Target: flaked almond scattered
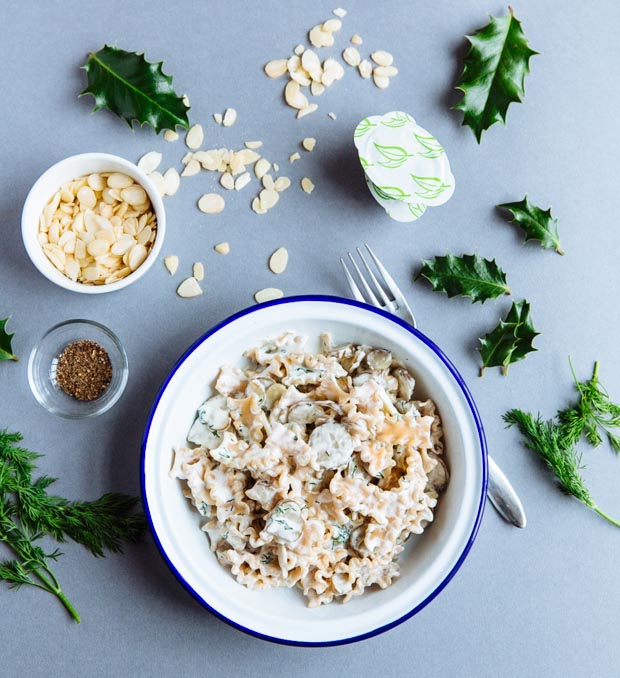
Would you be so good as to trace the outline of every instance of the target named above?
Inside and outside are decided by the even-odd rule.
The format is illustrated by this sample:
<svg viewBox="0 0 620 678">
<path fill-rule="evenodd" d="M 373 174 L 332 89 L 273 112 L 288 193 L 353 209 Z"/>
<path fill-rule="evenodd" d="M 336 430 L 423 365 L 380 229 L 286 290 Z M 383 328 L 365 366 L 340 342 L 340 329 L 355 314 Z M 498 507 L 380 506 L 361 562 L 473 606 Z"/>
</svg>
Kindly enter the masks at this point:
<svg viewBox="0 0 620 678">
<path fill-rule="evenodd" d="M 302 146 L 307 152 L 311 152 L 314 150 L 316 143 L 316 139 L 312 137 L 307 137 L 302 140 Z"/>
<path fill-rule="evenodd" d="M 289 162 L 292 163 L 293 163 L 301 158 L 300 154 L 297 152 L 295 152 L 289 156 Z"/>
<path fill-rule="evenodd" d="M 269 62 L 265 65 L 264 70 L 267 76 L 271 78 L 277 78 L 283 75 L 287 72 L 287 59 L 277 59 Z"/>
<path fill-rule="evenodd" d="M 316 25 L 308 32 L 308 39 L 313 46 L 317 48 L 334 46 L 334 38 L 331 32 L 324 30 L 323 25 Z"/>
<path fill-rule="evenodd" d="M 170 168 L 164 173 L 163 177 L 165 193 L 166 195 L 170 196 L 174 195 L 177 191 L 180 185 L 180 177 L 178 171 L 174 168 Z"/>
<path fill-rule="evenodd" d="M 251 181 L 251 177 L 248 171 L 238 176 L 234 183 L 235 190 L 240 190 L 246 186 Z"/>
<path fill-rule="evenodd" d="M 345 62 L 349 65 L 355 67 L 359 65 L 361 61 L 361 57 L 359 51 L 354 47 L 348 47 L 344 49 L 342 56 Z"/>
<path fill-rule="evenodd" d="M 265 210 L 267 210 L 274 206 L 279 201 L 279 196 L 278 192 L 272 189 L 263 189 L 259 194 L 260 207 Z"/>
<path fill-rule="evenodd" d="M 225 255 L 229 253 L 230 251 L 230 247 L 228 242 L 223 242 L 214 246 L 214 250 L 220 254 Z"/>
<path fill-rule="evenodd" d="M 323 94 L 325 90 L 325 86 L 320 82 L 314 81 L 312 81 L 310 85 L 310 90 L 312 95 L 315 96 L 319 96 Z"/>
<path fill-rule="evenodd" d="M 244 142 L 245 147 L 249 149 L 254 150 L 259 148 L 262 147 L 263 143 L 262 141 L 248 141 Z"/>
<path fill-rule="evenodd" d="M 258 196 L 253 199 L 253 200 L 251 204 L 251 207 L 254 212 L 258 214 L 266 214 L 267 210 L 262 207 L 261 206 L 260 201 Z"/>
<path fill-rule="evenodd" d="M 200 124 L 196 124 L 191 127 L 187 133 L 185 141 L 189 149 L 195 150 L 199 148 L 202 144 L 204 139 L 204 134 L 202 126 Z"/>
<path fill-rule="evenodd" d="M 164 178 L 162 174 L 158 171 L 153 171 L 148 176 L 155 186 L 160 196 L 164 196 L 166 194 L 166 190 Z"/>
<path fill-rule="evenodd" d="M 184 169 L 181 173 L 182 177 L 190 176 L 194 176 L 200 172 L 201 166 L 199 162 L 195 159 L 191 159 L 186 165 Z"/>
<path fill-rule="evenodd" d="M 185 105 L 185 106 L 189 107 L 190 106 L 190 102 L 189 98 L 187 94 L 185 94 L 182 96 L 182 100 Z"/>
<path fill-rule="evenodd" d="M 393 66 L 378 66 L 374 68 L 373 73 L 378 76 L 385 77 L 395 77 L 398 73 L 398 69 Z"/>
<path fill-rule="evenodd" d="M 373 81 L 376 86 L 381 89 L 384 89 L 388 87 L 390 83 L 389 77 L 379 75 L 373 70 Z"/>
<path fill-rule="evenodd" d="M 223 121 L 223 117 L 221 113 L 214 113 L 213 116 L 213 118 L 216 124 L 221 125 Z"/>
<path fill-rule="evenodd" d="M 192 271 L 193 277 L 199 282 L 204 279 L 204 265 L 200 262 L 196 262 L 193 264 Z"/>
<path fill-rule="evenodd" d="M 179 136 L 179 134 L 174 130 L 166 130 L 164 133 L 164 140 L 168 142 L 173 142 L 178 140 Z"/>
<path fill-rule="evenodd" d="M 329 19 L 322 24 L 322 29 L 327 32 L 332 33 L 339 31 L 342 27 L 342 22 L 338 19 Z"/>
<path fill-rule="evenodd" d="M 225 172 L 221 174 L 220 183 L 225 189 L 230 190 L 234 190 L 235 186 L 235 180 L 230 172 Z"/>
<path fill-rule="evenodd" d="M 290 106 L 297 109 L 302 109 L 308 107 L 308 99 L 300 90 L 300 84 L 294 80 L 290 80 L 285 87 L 284 96 L 286 103 Z"/>
<path fill-rule="evenodd" d="M 367 79 L 371 77 L 373 69 L 372 64 L 368 60 L 364 59 L 359 63 L 358 68 L 361 78 Z"/>
<path fill-rule="evenodd" d="M 227 108 L 224 114 L 222 121 L 223 126 L 228 127 L 232 126 L 236 122 L 237 116 L 237 111 L 233 108 Z"/>
<path fill-rule="evenodd" d="M 147 174 L 149 174 L 154 171 L 158 168 L 161 162 L 163 157 L 161 153 L 154 151 L 152 151 L 147 153 L 141 157 L 137 164 L 138 168 Z"/>
<path fill-rule="evenodd" d="M 332 120 L 336 120 L 337 117 L 335 112 L 329 112 L 328 115 Z"/>
<path fill-rule="evenodd" d="M 361 45 L 363 42 L 362 38 L 357 34 L 355 34 L 350 38 L 350 42 L 355 45 Z"/>
<path fill-rule="evenodd" d="M 178 286 L 177 291 L 177 295 L 183 298 L 192 298 L 201 295 L 203 292 L 197 280 L 193 276 L 186 279 Z"/>
<path fill-rule="evenodd" d="M 315 187 L 314 183 L 308 178 L 304 176 L 301 180 L 301 184 L 302 190 L 308 194 L 312 193 Z"/>
<path fill-rule="evenodd" d="M 333 10 L 333 14 L 338 17 L 340 18 L 344 18 L 346 16 L 347 12 L 342 8 L 337 8 Z"/>
<path fill-rule="evenodd" d="M 269 260 L 269 267 L 271 271 L 275 274 L 282 274 L 285 270 L 287 266 L 288 262 L 288 252 L 285 247 L 280 247 L 272 254 Z"/>
<path fill-rule="evenodd" d="M 318 105 L 314 103 L 312 103 L 299 110 L 296 117 L 299 119 L 304 117 L 314 112 L 318 109 Z"/>
<path fill-rule="evenodd" d="M 179 261 L 179 257 L 175 255 L 169 255 L 164 258 L 164 264 L 170 275 L 173 276 L 178 269 Z"/>
<path fill-rule="evenodd" d="M 279 166 L 278 164 L 274 162 L 272 165 L 273 169 L 275 172 L 279 172 Z"/>
<path fill-rule="evenodd" d="M 290 187 L 291 183 L 290 178 L 283 176 L 282 177 L 278 177 L 275 181 L 273 186 L 274 190 L 279 191 L 277 192 L 282 192 Z"/>
<path fill-rule="evenodd" d="M 271 164 L 266 158 L 261 158 L 255 163 L 254 168 L 254 172 L 256 177 L 260 179 L 267 173 L 268 173 L 271 166 Z"/>
<path fill-rule="evenodd" d="M 264 188 L 269 189 L 273 189 L 274 187 L 274 181 L 273 177 L 269 174 L 265 174 L 262 178 L 262 183 Z"/>
<path fill-rule="evenodd" d="M 254 296 L 256 303 L 262 303 L 281 298 L 285 295 L 282 290 L 275 288 L 266 288 L 256 292 Z"/>
<path fill-rule="evenodd" d="M 225 200 L 221 195 L 214 193 L 209 193 L 203 195 L 198 202 L 198 206 L 201 211 L 207 214 L 218 214 L 225 208 Z"/>
<path fill-rule="evenodd" d="M 390 53 L 383 50 L 378 50 L 371 53 L 371 59 L 379 66 L 388 66 L 392 65 L 393 61 L 393 57 Z"/>
</svg>

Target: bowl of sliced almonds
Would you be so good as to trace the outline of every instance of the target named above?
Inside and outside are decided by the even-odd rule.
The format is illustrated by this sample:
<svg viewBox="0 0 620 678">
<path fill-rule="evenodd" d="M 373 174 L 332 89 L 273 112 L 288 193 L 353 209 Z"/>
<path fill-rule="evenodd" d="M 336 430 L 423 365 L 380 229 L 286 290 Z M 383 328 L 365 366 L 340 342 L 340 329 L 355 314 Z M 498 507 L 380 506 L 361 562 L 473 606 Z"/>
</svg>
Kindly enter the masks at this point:
<svg viewBox="0 0 620 678">
<path fill-rule="evenodd" d="M 35 267 L 52 282 L 66 289 L 82 293 L 95 294 L 119 290 L 141 278 L 157 258 L 165 235 L 165 212 L 162 199 L 154 183 L 136 165 L 121 157 L 102 153 L 87 153 L 69 157 L 55 164 L 40 176 L 27 195 L 22 214 L 22 236 L 26 250 Z"/>
</svg>

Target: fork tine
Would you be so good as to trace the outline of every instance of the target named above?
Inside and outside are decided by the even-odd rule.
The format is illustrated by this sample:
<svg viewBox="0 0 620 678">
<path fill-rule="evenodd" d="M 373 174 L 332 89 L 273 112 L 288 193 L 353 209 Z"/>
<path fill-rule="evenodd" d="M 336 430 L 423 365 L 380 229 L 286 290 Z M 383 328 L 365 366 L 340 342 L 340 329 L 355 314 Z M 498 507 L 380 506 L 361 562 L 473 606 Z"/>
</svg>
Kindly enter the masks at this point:
<svg viewBox="0 0 620 678">
<path fill-rule="evenodd" d="M 415 327 L 415 318 L 403 294 L 391 276 L 382 264 L 369 245 L 365 243 L 366 248 L 373 261 L 381 275 L 386 285 L 394 297 L 397 303 L 407 310 L 411 317 L 413 326 Z"/>
<path fill-rule="evenodd" d="M 343 258 L 341 256 L 340 261 L 344 270 L 345 276 L 346 278 L 352 293 L 355 299 L 361 302 L 366 303 L 366 302 L 360 290 L 352 276 L 349 271 Z"/>
<path fill-rule="evenodd" d="M 384 303 L 389 309 L 393 311 L 395 310 L 394 306 L 392 302 L 387 296 L 381 285 L 377 279 L 374 273 L 369 266 L 364 256 L 359 247 L 356 250 L 367 272 L 375 286 L 381 297 Z"/>
<path fill-rule="evenodd" d="M 370 299 L 370 303 L 375 306 L 380 308 L 381 306 L 379 301 L 368 284 L 351 253 L 349 251 L 348 255 L 351 262 L 360 280 Z"/>
</svg>

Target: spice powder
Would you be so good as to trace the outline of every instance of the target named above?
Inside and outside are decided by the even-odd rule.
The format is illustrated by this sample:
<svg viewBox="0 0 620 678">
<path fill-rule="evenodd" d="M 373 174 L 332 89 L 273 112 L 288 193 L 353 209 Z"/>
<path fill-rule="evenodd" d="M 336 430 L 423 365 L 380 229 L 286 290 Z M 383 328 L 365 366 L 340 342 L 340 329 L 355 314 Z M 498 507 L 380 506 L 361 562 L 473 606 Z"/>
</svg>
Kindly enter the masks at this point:
<svg viewBox="0 0 620 678">
<path fill-rule="evenodd" d="M 97 343 L 89 340 L 80 340 L 68 344 L 58 357 L 56 369 L 56 382 L 65 393 L 81 401 L 91 401 L 100 397 L 112 380 L 112 365 L 108 354 L 104 348 Z"/>
</svg>

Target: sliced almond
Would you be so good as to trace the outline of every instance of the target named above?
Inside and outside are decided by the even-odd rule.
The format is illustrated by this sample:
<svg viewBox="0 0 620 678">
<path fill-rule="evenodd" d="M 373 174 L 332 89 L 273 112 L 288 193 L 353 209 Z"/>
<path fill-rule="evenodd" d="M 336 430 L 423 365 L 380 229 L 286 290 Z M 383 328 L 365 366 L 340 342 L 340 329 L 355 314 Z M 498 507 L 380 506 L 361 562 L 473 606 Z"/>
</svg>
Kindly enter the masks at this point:
<svg viewBox="0 0 620 678">
<path fill-rule="evenodd" d="M 109 188 L 116 189 L 121 189 L 126 188 L 130 186 L 134 183 L 132 178 L 123 173 L 115 172 L 110 174 L 107 178 L 107 184 Z"/>
<path fill-rule="evenodd" d="M 327 58 L 324 62 L 323 66 L 324 72 L 329 73 L 334 80 L 340 80 L 344 75 L 344 70 L 342 66 L 339 62 L 332 58 Z"/>
<path fill-rule="evenodd" d="M 367 79 L 371 77 L 373 69 L 372 65 L 367 59 L 363 59 L 358 66 L 359 73 L 362 78 Z"/>
<path fill-rule="evenodd" d="M 274 181 L 273 177 L 269 174 L 265 174 L 262 178 L 262 183 L 264 188 L 269 189 L 273 189 L 274 187 Z"/>
<path fill-rule="evenodd" d="M 256 303 L 262 303 L 281 298 L 285 295 L 282 290 L 275 288 L 266 288 L 256 292 L 254 296 Z"/>
<path fill-rule="evenodd" d="M 177 192 L 180 185 L 180 177 L 178 171 L 174 168 L 170 168 L 163 174 L 164 186 L 166 195 L 171 196 Z"/>
<path fill-rule="evenodd" d="M 220 254 L 225 255 L 229 253 L 230 251 L 230 247 L 228 242 L 218 243 L 214 248 L 214 250 Z"/>
<path fill-rule="evenodd" d="M 182 177 L 190 176 L 194 176 L 200 172 L 201 167 L 200 163 L 196 160 L 192 158 L 187 164 L 181 174 Z"/>
<path fill-rule="evenodd" d="M 308 101 L 306 96 L 301 92 L 299 83 L 291 79 L 285 87 L 284 97 L 287 104 L 293 108 L 302 109 L 308 106 Z"/>
<path fill-rule="evenodd" d="M 325 90 L 325 86 L 320 82 L 317 82 L 313 81 L 310 86 L 310 90 L 312 95 L 315 96 L 319 96 L 323 94 Z"/>
<path fill-rule="evenodd" d="M 52 244 L 45 244 L 42 249 L 48 258 L 56 268 L 62 272 L 65 266 L 66 256 L 64 252 L 61 248 L 56 245 Z"/>
<path fill-rule="evenodd" d="M 148 175 L 149 179 L 153 182 L 160 196 L 164 196 L 166 193 L 166 188 L 164 178 L 162 174 L 158 171 L 154 171 Z"/>
<path fill-rule="evenodd" d="M 145 246 L 141 244 L 136 244 L 129 250 L 128 255 L 127 264 L 132 271 L 134 271 L 143 263 L 147 256 L 148 252 Z"/>
<path fill-rule="evenodd" d="M 244 142 L 244 144 L 247 149 L 251 149 L 254 150 L 258 148 L 262 147 L 263 143 L 262 141 L 248 141 Z"/>
<path fill-rule="evenodd" d="M 271 164 L 267 159 L 261 158 L 255 163 L 254 168 L 254 172 L 256 177 L 260 179 L 270 170 Z"/>
<path fill-rule="evenodd" d="M 260 201 L 258 197 L 255 197 L 252 202 L 251 204 L 252 210 L 258 214 L 264 214 L 268 211 L 267 210 L 261 207 Z"/>
<path fill-rule="evenodd" d="M 373 72 L 373 81 L 376 86 L 381 89 L 384 89 L 388 87 L 390 83 L 389 77 L 383 76 L 376 74 L 376 68 Z"/>
<path fill-rule="evenodd" d="M 269 62 L 265 65 L 264 70 L 267 76 L 271 78 L 277 78 L 283 75 L 287 70 L 287 59 L 277 59 Z"/>
<path fill-rule="evenodd" d="M 196 154 L 195 154 L 190 151 L 185 154 L 181 160 L 182 164 L 186 165 L 187 164 L 193 159 L 195 159 Z"/>
<path fill-rule="evenodd" d="M 314 112 L 318 109 L 318 105 L 314 103 L 312 103 L 303 108 L 299 110 L 296 117 L 299 119 L 304 117 Z"/>
<path fill-rule="evenodd" d="M 212 171 L 217 170 L 221 162 L 221 153 L 215 149 L 210 151 L 199 151 L 194 154 L 193 158 L 201 164 L 204 169 Z"/>
<path fill-rule="evenodd" d="M 164 140 L 168 142 L 173 142 L 178 140 L 179 136 L 179 134 L 174 130 L 166 130 L 164 133 Z"/>
<path fill-rule="evenodd" d="M 105 188 L 106 184 L 106 179 L 99 174 L 95 173 L 89 175 L 87 179 L 87 183 L 92 189 L 97 191 L 101 191 Z"/>
<path fill-rule="evenodd" d="M 279 166 L 278 164 L 274 162 L 272 165 L 274 171 L 277 172 L 279 171 Z"/>
<path fill-rule="evenodd" d="M 337 8 L 333 10 L 333 14 L 338 17 L 340 18 L 344 18 L 346 16 L 347 12 L 342 8 Z"/>
<path fill-rule="evenodd" d="M 359 51 L 354 47 L 347 47 L 342 54 L 344 61 L 351 66 L 355 67 L 359 65 L 361 61 L 361 57 Z"/>
<path fill-rule="evenodd" d="M 291 79 L 298 83 L 301 87 L 309 86 L 312 81 L 310 77 L 300 68 L 300 69 L 290 74 Z"/>
<path fill-rule="evenodd" d="M 325 47 L 331 47 L 334 43 L 334 39 L 330 32 L 323 29 L 322 25 L 317 25 L 310 30 L 308 36 L 310 42 L 313 46 L 318 48 Z"/>
<path fill-rule="evenodd" d="M 300 154 L 297 152 L 295 152 L 289 156 L 289 162 L 292 163 L 293 163 L 301 158 Z"/>
<path fill-rule="evenodd" d="M 309 49 L 305 50 L 301 56 L 301 64 L 305 70 L 309 73 L 321 69 L 321 63 L 319 58 L 316 53 Z"/>
<path fill-rule="evenodd" d="M 237 111 L 233 108 L 227 108 L 224 114 L 222 122 L 223 126 L 228 127 L 232 126 L 236 122 L 237 116 Z"/>
<path fill-rule="evenodd" d="M 301 58 L 297 55 L 292 55 L 287 61 L 287 69 L 290 74 L 294 73 L 300 68 L 301 64 Z"/>
<path fill-rule="evenodd" d="M 182 100 L 186 107 L 190 107 L 190 102 L 189 98 L 187 94 L 185 94 L 182 96 Z"/>
<path fill-rule="evenodd" d="M 302 140 L 302 146 L 306 151 L 311 152 L 314 150 L 316 143 L 316 139 L 311 137 L 307 137 Z"/>
<path fill-rule="evenodd" d="M 379 66 L 388 66 L 392 65 L 393 61 L 393 56 L 389 52 L 382 50 L 378 50 L 371 53 L 371 59 Z"/>
<path fill-rule="evenodd" d="M 149 174 L 154 171 L 158 168 L 162 160 L 162 153 L 152 151 L 147 153 L 141 157 L 137 164 L 138 168 L 147 174 Z"/>
<path fill-rule="evenodd" d="M 220 183 L 225 189 L 230 190 L 234 190 L 235 186 L 235 181 L 231 173 L 226 172 L 221 175 L 220 179 Z"/>
<path fill-rule="evenodd" d="M 248 172 L 244 172 L 235 179 L 234 186 L 234 190 L 240 190 L 246 186 L 251 180 L 251 176 Z"/>
<path fill-rule="evenodd" d="M 175 255 L 169 255 L 164 258 L 164 265 L 172 277 L 178 269 L 179 261 L 179 257 Z"/>
<path fill-rule="evenodd" d="M 379 66 L 374 69 L 374 73 L 378 76 L 385 77 L 395 77 L 398 73 L 398 69 L 393 66 Z"/>
<path fill-rule="evenodd" d="M 350 42 L 355 45 L 361 45 L 363 42 L 362 38 L 357 34 L 355 34 L 350 38 Z"/>
<path fill-rule="evenodd" d="M 259 194 L 260 207 L 265 210 L 267 210 L 274 206 L 279 201 L 279 196 L 278 192 L 272 189 L 263 189 Z"/>
<path fill-rule="evenodd" d="M 342 22 L 338 19 L 329 19 L 322 24 L 322 29 L 327 32 L 331 33 L 339 31 L 342 27 Z"/>
<path fill-rule="evenodd" d="M 122 235 L 116 242 L 112 244 L 110 250 L 111 254 L 119 256 L 123 255 L 137 243 L 132 236 Z M 76 255 L 79 254 L 77 246 L 76 247 Z"/>
<path fill-rule="evenodd" d="M 216 124 L 221 125 L 223 121 L 223 117 L 221 113 L 214 113 L 213 116 L 213 118 Z"/>
<path fill-rule="evenodd" d="M 282 176 L 277 178 L 274 183 L 273 187 L 277 192 L 281 192 L 285 190 L 290 187 L 291 183 L 290 178 Z"/>
<path fill-rule="evenodd" d="M 272 254 L 269 260 L 269 267 L 271 271 L 275 274 L 282 274 L 285 270 L 287 266 L 288 262 L 288 252 L 285 247 L 280 247 Z"/>
<path fill-rule="evenodd" d="M 204 279 L 204 265 L 200 262 L 194 262 L 192 270 L 193 276 L 196 280 L 200 282 Z"/>
<path fill-rule="evenodd" d="M 141 205 L 149 200 L 145 191 L 141 186 L 136 185 L 132 185 L 121 190 L 121 199 L 133 206 Z"/>
<path fill-rule="evenodd" d="M 314 183 L 308 178 L 304 176 L 301 180 L 301 184 L 302 190 L 308 194 L 312 193 L 315 187 Z"/>
<path fill-rule="evenodd" d="M 192 298 L 201 295 L 203 292 L 197 280 L 193 277 L 190 277 L 181 282 L 176 291 L 178 296 L 185 298 Z"/>
<path fill-rule="evenodd" d="M 94 191 L 88 186 L 82 186 L 78 191 L 76 196 L 79 202 L 81 207 L 85 209 L 93 209 L 97 203 L 97 198 Z"/>
<path fill-rule="evenodd" d="M 209 193 L 203 195 L 198 202 L 198 206 L 201 211 L 207 214 L 218 214 L 225 208 L 225 200 L 221 195 L 214 193 Z"/>
<path fill-rule="evenodd" d="M 294 54 L 298 56 L 301 56 L 303 53 L 305 49 L 305 48 L 302 44 L 298 44 L 294 49 Z"/>
<path fill-rule="evenodd" d="M 187 133 L 185 141 L 186 145 L 191 149 L 194 150 L 198 149 L 202 144 L 204 139 L 204 134 L 202 126 L 200 124 L 196 124 L 191 127 Z"/>
<path fill-rule="evenodd" d="M 235 156 L 236 155 L 240 160 L 243 165 L 249 165 L 255 162 L 261 158 L 260 154 L 253 150 L 248 148 L 236 152 Z"/>
</svg>

